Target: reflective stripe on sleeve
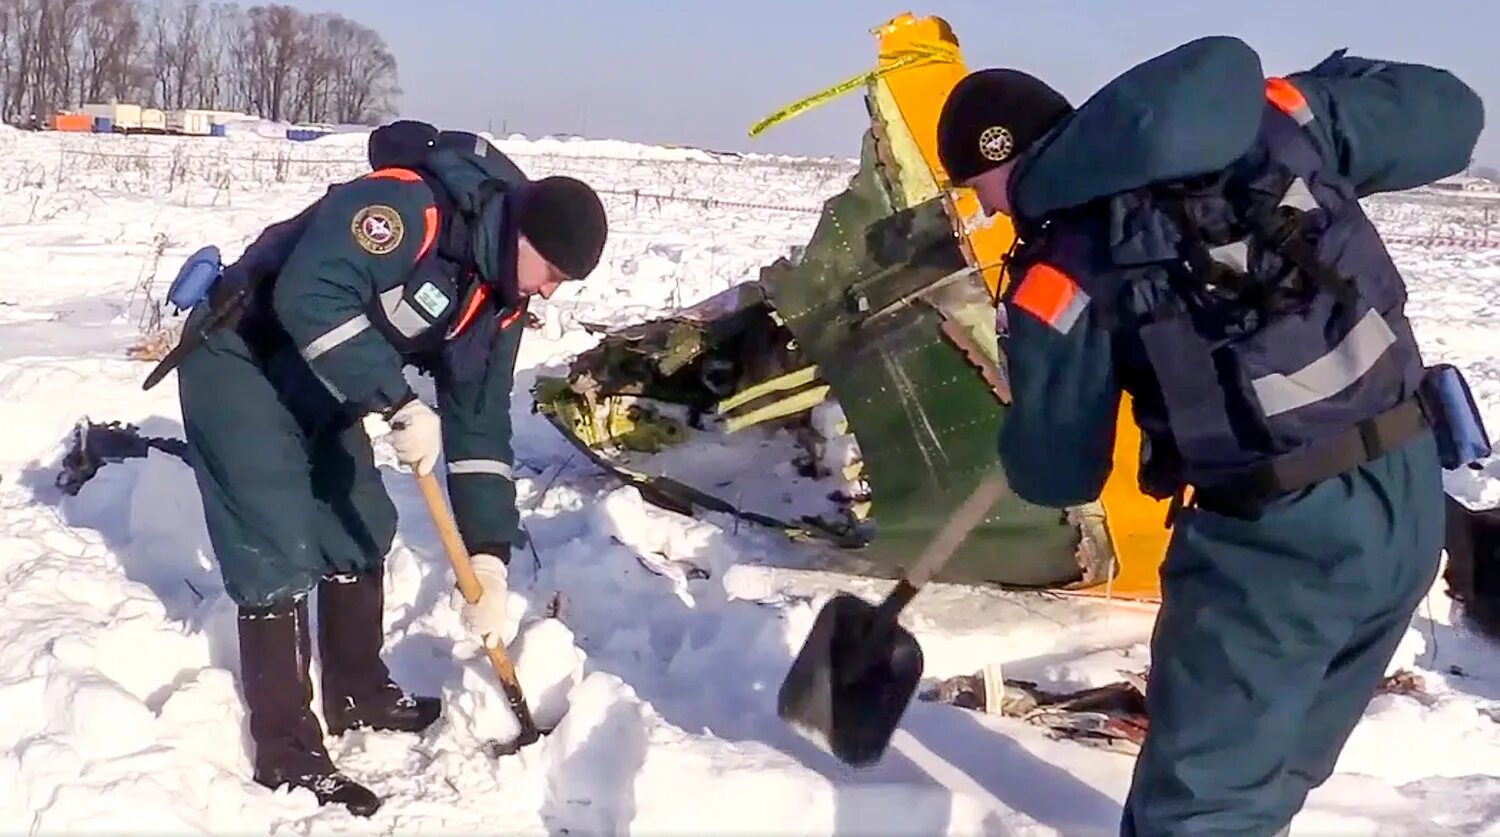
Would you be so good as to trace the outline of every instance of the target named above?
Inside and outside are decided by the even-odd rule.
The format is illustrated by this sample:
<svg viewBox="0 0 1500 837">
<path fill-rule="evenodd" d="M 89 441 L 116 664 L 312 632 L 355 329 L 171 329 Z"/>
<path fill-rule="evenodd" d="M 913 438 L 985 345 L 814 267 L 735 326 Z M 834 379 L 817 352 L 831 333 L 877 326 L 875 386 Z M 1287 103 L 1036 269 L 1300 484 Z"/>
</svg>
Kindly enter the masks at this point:
<svg viewBox="0 0 1500 837">
<path fill-rule="evenodd" d="M 513 473 L 511 467 L 505 463 L 497 460 L 479 459 L 452 461 L 448 466 L 448 472 L 453 475 L 466 474 L 488 474 L 502 477 L 508 480 L 513 480 Z"/>
</svg>

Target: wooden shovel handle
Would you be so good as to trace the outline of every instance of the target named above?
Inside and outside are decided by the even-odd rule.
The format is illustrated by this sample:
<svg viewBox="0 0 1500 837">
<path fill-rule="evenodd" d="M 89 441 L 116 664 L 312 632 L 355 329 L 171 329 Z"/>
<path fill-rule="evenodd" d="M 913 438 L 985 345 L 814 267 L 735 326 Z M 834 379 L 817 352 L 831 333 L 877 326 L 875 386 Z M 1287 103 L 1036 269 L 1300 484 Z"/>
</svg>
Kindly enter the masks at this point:
<svg viewBox="0 0 1500 837">
<path fill-rule="evenodd" d="M 908 605 L 918 592 L 947 562 L 976 526 L 983 521 L 994 504 L 1009 493 L 1010 489 L 1001 470 L 997 469 L 987 475 L 966 500 L 950 517 L 926 547 L 910 571 L 896 583 L 879 605 L 872 629 L 866 640 L 869 646 L 878 646 L 895 627 L 900 612 Z"/>
<path fill-rule="evenodd" d="M 434 474 L 417 475 L 418 485 L 442 544 L 453 568 L 459 591 L 470 604 L 477 603 L 484 591 L 473 570 L 467 550 L 451 518 L 441 489 Z M 515 714 L 521 727 L 519 744 L 523 745 L 535 740 L 539 735 L 520 686 L 513 663 L 509 659 L 501 642 L 492 646 L 485 642 L 486 652 L 500 680 L 512 710 Z"/>
<path fill-rule="evenodd" d="M 453 567 L 458 588 L 468 603 L 473 604 L 478 602 L 483 592 L 482 586 L 472 568 L 467 549 L 451 519 L 441 488 L 433 474 L 417 475 L 418 485 L 448 558 Z"/>
<path fill-rule="evenodd" d="M 950 517 L 925 549 L 905 580 L 911 587 L 919 589 L 942 568 L 972 531 L 986 516 L 995 503 L 1010 492 L 1002 470 L 997 468 L 989 473 L 960 507 Z"/>
</svg>

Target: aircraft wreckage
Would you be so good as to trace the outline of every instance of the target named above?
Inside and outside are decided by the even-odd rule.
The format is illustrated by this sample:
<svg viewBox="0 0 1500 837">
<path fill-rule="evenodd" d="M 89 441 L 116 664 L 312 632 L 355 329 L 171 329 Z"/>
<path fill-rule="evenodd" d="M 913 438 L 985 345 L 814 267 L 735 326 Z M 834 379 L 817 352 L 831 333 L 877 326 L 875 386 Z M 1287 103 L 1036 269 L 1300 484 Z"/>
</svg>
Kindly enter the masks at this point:
<svg viewBox="0 0 1500 837">
<path fill-rule="evenodd" d="M 827 201 L 812 237 L 796 257 L 778 259 L 753 280 L 660 319 L 604 332 L 598 345 L 573 360 L 565 376 L 538 378 L 532 392 L 536 410 L 592 461 L 639 489 L 648 502 L 682 513 L 727 512 L 823 550 L 829 568 L 890 578 L 918 553 L 984 476 L 998 468 L 994 437 L 1010 398 L 996 348 L 994 301 L 1013 234 L 1006 218 L 969 230 L 964 219 L 980 219 L 976 199 L 946 186 L 935 152 L 936 122 L 944 96 L 966 72 L 947 22 L 904 14 L 876 28 L 880 59 L 876 69 L 832 90 L 863 88 L 872 124 L 863 139 L 860 165 L 845 191 Z M 1135 492 L 1135 425 L 1124 412 L 1115 473 L 1099 502 L 1063 511 L 1003 500 L 969 536 L 937 579 L 1048 589 L 1107 590 L 1119 598 L 1155 598 L 1155 570 L 1165 546 L 1164 505 Z M 183 457 L 181 440 L 144 438 L 134 426 L 83 420 L 76 429 L 56 484 L 74 494 L 105 464 L 143 456 L 152 448 Z M 831 91 L 782 111 L 797 113 Z"/>
<path fill-rule="evenodd" d="M 998 466 L 995 438 L 1010 398 L 994 335 L 995 300 L 1005 280 L 1002 263 L 1015 238 L 1003 215 L 983 224 L 974 194 L 948 185 L 935 150 L 936 121 L 945 95 L 966 73 L 954 34 L 942 18 L 901 15 L 874 29 L 879 49 L 876 69 L 783 111 L 756 130 L 842 90 L 863 87 L 871 124 L 863 139 L 859 168 L 846 190 L 827 201 L 812 237 L 796 256 L 778 259 L 752 280 L 665 317 L 603 332 L 599 344 L 575 358 L 564 376 L 538 378 L 532 392 L 536 411 L 593 462 L 639 489 L 648 502 L 685 514 L 725 513 L 772 528 L 822 553 L 830 569 L 893 578 L 915 557 L 978 483 Z M 1098 501 L 1065 510 L 1037 507 L 1010 496 L 968 537 L 936 579 L 1152 601 L 1159 597 L 1158 571 L 1169 536 L 1167 504 L 1139 493 L 1136 483 L 1141 436 L 1124 397 L 1116 426 L 1113 471 Z M 1467 509 L 1448 498 L 1449 591 L 1493 630 L 1500 631 L 1500 517 Z M 78 427 L 57 484 L 74 494 L 103 464 L 146 455 L 151 447 L 182 457 L 181 440 L 142 438 L 134 427 L 86 422 Z"/>
<path fill-rule="evenodd" d="M 879 65 L 863 79 L 871 126 L 864 136 L 859 168 L 845 191 L 827 201 L 812 237 L 796 256 L 778 259 L 752 280 L 660 319 L 605 331 L 599 344 L 575 358 L 565 376 L 537 379 L 535 408 L 595 463 L 638 487 L 649 502 L 684 513 L 722 512 L 779 529 L 796 540 L 824 547 L 840 570 L 892 576 L 924 546 L 985 475 L 998 467 L 994 438 L 1010 397 L 996 345 L 994 302 L 1014 233 L 1005 218 L 981 229 L 976 199 L 948 187 L 935 151 L 936 120 L 947 91 L 966 73 L 953 32 L 943 20 L 902 15 L 877 28 Z M 1019 588 L 1094 589 L 1125 597 L 1155 598 L 1157 566 L 1166 546 L 1166 505 L 1136 492 L 1134 471 L 1139 436 L 1123 409 L 1116 472 L 1100 501 L 1061 512 L 1008 498 L 967 539 L 938 580 L 999 584 Z"/>
<path fill-rule="evenodd" d="M 947 186 L 935 150 L 936 121 L 946 94 L 967 73 L 947 21 L 903 14 L 876 28 L 879 62 L 874 70 L 782 111 L 751 133 L 846 90 L 863 88 L 872 125 L 863 138 L 860 165 L 845 191 L 828 200 L 809 243 L 793 258 L 779 258 L 753 280 L 658 320 L 605 331 L 598 345 L 574 359 L 564 376 L 538 378 L 533 389 L 535 409 L 593 462 L 639 489 L 647 501 L 684 514 L 721 511 L 783 532 L 792 539 L 823 549 L 830 569 L 892 577 L 924 546 L 985 475 L 998 468 L 994 437 L 1010 399 L 996 347 L 994 300 L 1002 283 L 1001 261 L 1015 239 L 1005 217 L 983 225 L 973 194 Z M 1123 405 L 1114 474 L 1098 502 L 1062 511 L 1034 506 L 1011 497 L 974 529 L 937 579 L 1030 588 L 1108 592 L 1122 598 L 1156 598 L 1156 569 L 1166 544 L 1165 506 L 1135 490 L 1135 452 L 1140 437 Z M 105 464 L 143 456 L 152 448 L 183 457 L 181 440 L 144 438 L 134 426 L 83 420 L 76 429 L 56 484 L 74 494 Z"/>
<path fill-rule="evenodd" d="M 859 168 L 846 190 L 827 201 L 812 237 L 800 252 L 764 267 L 759 277 L 665 317 L 604 332 L 600 343 L 574 360 L 565 376 L 539 379 L 533 391 L 536 409 L 591 460 L 639 489 L 650 503 L 686 514 L 727 513 L 783 531 L 790 538 L 822 549 L 832 569 L 893 578 L 915 558 L 997 462 L 996 437 L 1011 397 L 996 343 L 995 308 L 1015 230 L 1002 215 L 985 224 L 972 191 L 952 188 L 936 156 L 936 122 L 947 93 L 967 72 L 947 21 L 902 14 L 875 28 L 879 56 L 875 70 L 790 107 L 752 129 L 753 134 L 840 91 L 863 87 L 871 124 L 863 139 Z M 1156 602 L 1168 538 L 1167 503 L 1138 492 L 1140 436 L 1127 394 L 1118 411 L 1111 474 L 1098 501 L 1064 510 L 1034 506 L 1010 495 L 964 542 L 936 579 Z M 1500 633 L 1500 541 L 1494 534 L 1497 511 L 1474 512 L 1448 497 L 1448 590 L 1485 630 Z"/>
</svg>

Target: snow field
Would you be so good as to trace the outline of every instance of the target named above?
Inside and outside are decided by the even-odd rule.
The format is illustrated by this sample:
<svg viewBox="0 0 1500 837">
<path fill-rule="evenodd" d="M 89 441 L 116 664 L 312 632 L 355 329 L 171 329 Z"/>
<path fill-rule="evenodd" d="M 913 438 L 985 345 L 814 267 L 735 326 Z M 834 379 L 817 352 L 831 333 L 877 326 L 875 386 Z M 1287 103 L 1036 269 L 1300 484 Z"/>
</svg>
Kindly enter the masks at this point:
<svg viewBox="0 0 1500 837">
<path fill-rule="evenodd" d="M 869 771 L 848 770 L 785 727 L 774 715 L 775 690 L 823 600 L 838 589 L 878 597 L 888 584 L 809 571 L 807 557 L 770 532 L 717 517 L 695 521 L 654 508 L 592 467 L 530 409 L 529 384 L 597 340 L 581 324 L 620 325 L 685 305 L 744 280 L 812 233 L 818 204 L 844 186 L 852 165 L 779 159 L 730 160 L 699 152 L 612 143 L 510 140 L 501 144 L 529 173 L 574 172 L 606 190 L 613 236 L 598 275 L 536 307 L 546 325 L 524 339 L 513 406 L 518 495 L 531 545 L 512 560 L 512 653 L 536 715 L 561 723 L 542 743 L 495 762 L 481 754 L 483 744 L 517 729 L 479 644 L 460 623 L 449 568 L 413 482 L 379 439 L 375 450 L 401 521 L 387 569 L 387 658 L 403 686 L 444 697 L 445 718 L 422 736 L 354 732 L 329 744 L 336 764 L 389 799 L 370 821 L 251 783 L 232 606 L 221 590 L 190 469 L 165 453 L 106 467 L 74 498 L 51 486 L 67 435 L 79 417 L 136 422 L 146 435 L 181 437 L 174 379 L 141 393 L 148 365 L 124 357 L 184 256 L 211 241 L 232 259 L 263 225 L 295 213 L 336 178 L 357 175 L 363 137 L 342 135 L 313 143 L 42 135 L 0 130 L 0 621 L 0 831 L 317 832 L 1068 834 L 1114 833 L 1131 759 L 1048 738 L 1036 727 L 947 707 L 914 703 L 887 761 Z M 1424 677 L 1427 694 L 1378 696 L 1351 740 L 1332 782 L 1314 794 L 1292 833 L 1500 833 L 1500 650 L 1468 633 L 1436 585 L 1394 663 Z M 909 609 L 932 678 L 975 672 L 986 661 L 1051 688 L 1098 686 L 1146 665 L 1151 613 L 1055 596 L 1022 596 L 938 584 Z M 1461 364 L 1492 428 L 1500 428 L 1500 347 L 1492 336 L 1500 250 L 1391 244 L 1411 288 L 1411 310 L 1426 357 Z M 1372 212 L 1385 231 L 1483 230 L 1483 209 L 1388 199 Z M 1500 463 L 1449 478 L 1449 491 L 1472 506 L 1500 504 Z M 556 594 L 560 618 L 543 618 Z"/>
</svg>

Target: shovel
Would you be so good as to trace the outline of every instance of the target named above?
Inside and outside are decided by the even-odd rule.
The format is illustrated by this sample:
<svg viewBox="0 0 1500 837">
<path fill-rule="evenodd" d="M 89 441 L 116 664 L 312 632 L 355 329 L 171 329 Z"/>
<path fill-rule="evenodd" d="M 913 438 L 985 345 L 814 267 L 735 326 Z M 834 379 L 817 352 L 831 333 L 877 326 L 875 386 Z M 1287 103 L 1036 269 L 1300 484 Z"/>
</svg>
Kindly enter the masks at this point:
<svg viewBox="0 0 1500 837">
<path fill-rule="evenodd" d="M 467 550 L 450 518 L 446 504 L 436 477 L 430 474 L 417 476 L 418 484 L 430 514 L 454 571 L 458 588 L 468 603 L 475 604 L 482 594 L 482 587 L 472 569 Z M 510 707 L 520 726 L 520 733 L 514 740 L 506 744 L 491 742 L 486 748 L 492 758 L 514 754 L 522 748 L 539 740 L 543 733 L 536 725 L 519 683 L 514 666 L 506 654 L 503 645 L 490 646 L 486 643 L 487 654 L 497 674 Z"/>
<path fill-rule="evenodd" d="M 999 469 L 987 477 L 939 531 L 905 579 L 901 579 L 878 606 L 844 592 L 833 597 L 820 612 L 801 651 L 790 668 L 778 693 L 778 715 L 799 733 L 850 766 L 864 766 L 880 760 L 921 678 L 924 658 L 915 637 L 897 622 L 898 615 L 1009 489 Z"/>
</svg>

